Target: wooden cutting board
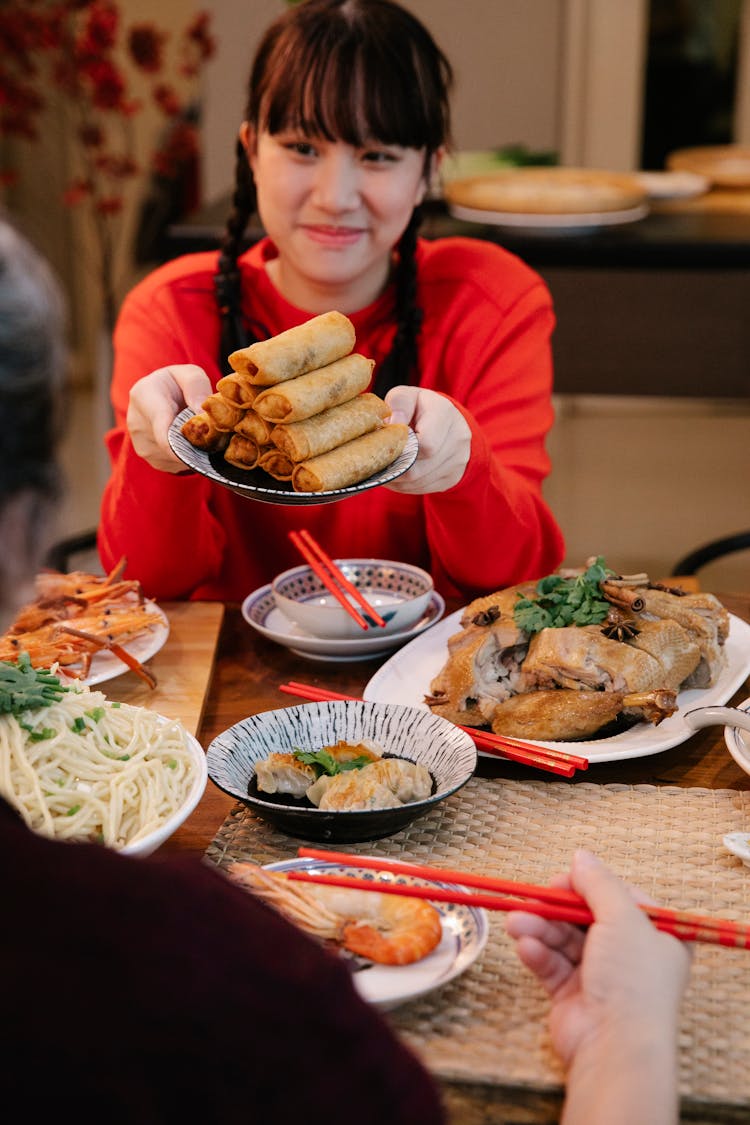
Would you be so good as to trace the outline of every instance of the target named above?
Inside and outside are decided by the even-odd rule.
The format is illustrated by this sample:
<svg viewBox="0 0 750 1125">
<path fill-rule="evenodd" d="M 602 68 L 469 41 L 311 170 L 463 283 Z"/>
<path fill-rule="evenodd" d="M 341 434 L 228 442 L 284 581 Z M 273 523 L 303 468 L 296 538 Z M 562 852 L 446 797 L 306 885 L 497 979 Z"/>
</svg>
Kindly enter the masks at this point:
<svg viewBox="0 0 750 1125">
<path fill-rule="evenodd" d="M 224 611 L 223 604 L 214 602 L 168 602 L 159 604 L 169 619 L 170 631 L 164 647 L 147 662 L 147 666 L 157 680 L 157 685 L 153 690 L 134 673 L 130 671 L 98 686 L 109 699 L 149 708 L 166 717 L 180 720 L 190 733 L 197 734 L 211 678 L 216 648 Z"/>
</svg>

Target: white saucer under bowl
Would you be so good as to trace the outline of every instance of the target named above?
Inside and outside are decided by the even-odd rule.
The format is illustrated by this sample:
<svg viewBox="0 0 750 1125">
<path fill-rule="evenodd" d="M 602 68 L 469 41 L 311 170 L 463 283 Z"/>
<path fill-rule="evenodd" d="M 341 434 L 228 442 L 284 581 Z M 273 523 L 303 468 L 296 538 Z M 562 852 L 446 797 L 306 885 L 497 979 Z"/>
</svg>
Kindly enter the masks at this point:
<svg viewBox="0 0 750 1125">
<path fill-rule="evenodd" d="M 404 644 L 418 636 L 440 620 L 445 610 L 445 602 L 438 592 L 433 591 L 430 601 L 421 619 L 408 629 L 385 636 L 377 635 L 376 629 L 368 630 L 361 638 L 349 639 L 330 639 L 313 636 L 288 619 L 276 606 L 271 586 L 267 584 L 250 594 L 242 603 L 242 614 L 248 624 L 265 637 L 288 648 L 296 654 L 309 659 L 327 662 L 343 662 L 370 659 L 391 653 Z"/>
</svg>

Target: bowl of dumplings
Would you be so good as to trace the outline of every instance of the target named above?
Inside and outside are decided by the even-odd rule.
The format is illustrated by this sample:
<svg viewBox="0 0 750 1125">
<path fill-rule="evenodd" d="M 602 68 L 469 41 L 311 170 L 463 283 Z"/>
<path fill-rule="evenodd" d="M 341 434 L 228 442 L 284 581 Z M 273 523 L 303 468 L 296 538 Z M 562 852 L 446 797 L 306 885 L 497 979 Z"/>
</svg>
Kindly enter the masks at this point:
<svg viewBox="0 0 750 1125">
<path fill-rule="evenodd" d="M 391 836 L 456 792 L 473 776 L 477 761 L 476 746 L 467 732 L 424 709 L 397 704 L 350 700 L 308 703 L 260 713 L 244 719 L 214 738 L 207 750 L 208 775 L 218 787 L 247 806 L 258 817 L 289 836 L 319 842 L 352 843 Z"/>
</svg>

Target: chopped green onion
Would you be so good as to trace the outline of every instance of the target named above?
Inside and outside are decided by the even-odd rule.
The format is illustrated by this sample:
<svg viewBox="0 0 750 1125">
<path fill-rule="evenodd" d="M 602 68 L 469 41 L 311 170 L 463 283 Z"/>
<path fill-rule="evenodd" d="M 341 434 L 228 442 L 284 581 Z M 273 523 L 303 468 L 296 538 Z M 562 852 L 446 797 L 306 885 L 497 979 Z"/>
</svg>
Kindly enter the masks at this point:
<svg viewBox="0 0 750 1125">
<path fill-rule="evenodd" d="M 37 710 L 58 702 L 69 688 L 61 684 L 60 679 L 46 669 L 36 669 L 32 667 L 28 652 L 21 652 L 16 662 L 0 661 L 0 713 L 19 715 L 26 711 Z"/>
</svg>

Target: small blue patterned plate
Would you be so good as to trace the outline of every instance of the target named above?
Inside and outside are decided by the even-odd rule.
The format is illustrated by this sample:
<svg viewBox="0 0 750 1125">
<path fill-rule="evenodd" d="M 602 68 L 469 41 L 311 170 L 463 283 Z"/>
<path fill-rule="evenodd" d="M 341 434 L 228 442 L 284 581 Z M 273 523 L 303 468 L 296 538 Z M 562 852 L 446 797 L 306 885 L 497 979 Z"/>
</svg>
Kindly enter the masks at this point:
<svg viewBox="0 0 750 1125">
<path fill-rule="evenodd" d="M 436 901 L 434 905 L 441 915 L 442 938 L 438 946 L 427 956 L 411 964 L 390 966 L 371 962 L 345 953 L 341 955 L 351 960 L 354 984 L 362 997 L 381 1010 L 388 1010 L 443 986 L 468 969 L 479 957 L 486 945 L 489 929 L 487 914 L 483 908 Z M 266 865 L 268 870 L 282 871 L 303 870 L 318 873 L 340 873 L 370 880 L 377 873 L 363 869 L 305 858 L 298 858 Z M 404 884 L 416 884 L 455 888 L 455 884 L 424 880 L 406 875 L 381 872 L 378 879 Z"/>
<path fill-rule="evenodd" d="M 242 603 L 242 614 L 248 624 L 267 639 L 286 647 L 299 656 L 315 661 L 340 663 L 375 659 L 394 651 L 421 634 L 439 621 L 445 610 L 445 600 L 435 590 L 420 620 L 402 631 L 385 635 L 374 629 L 360 637 L 344 638 L 326 638 L 312 635 L 295 622 L 289 620 L 276 604 L 271 584 L 269 583 L 250 594 Z"/>
</svg>

